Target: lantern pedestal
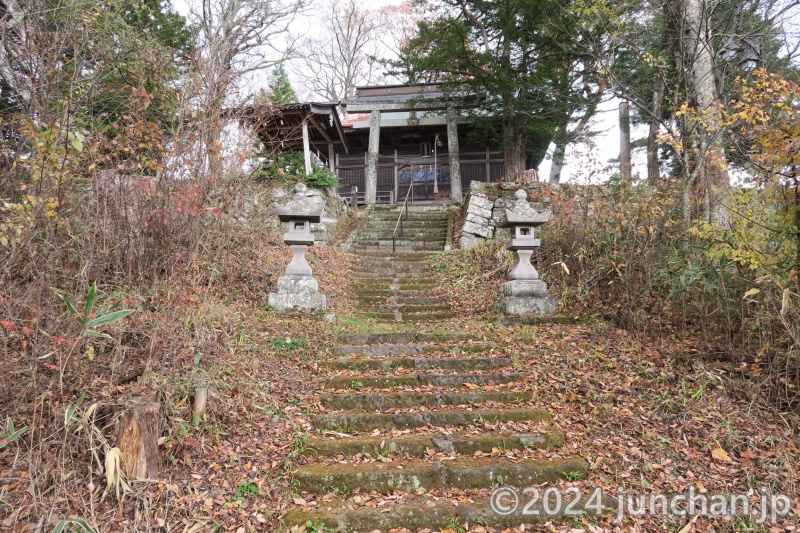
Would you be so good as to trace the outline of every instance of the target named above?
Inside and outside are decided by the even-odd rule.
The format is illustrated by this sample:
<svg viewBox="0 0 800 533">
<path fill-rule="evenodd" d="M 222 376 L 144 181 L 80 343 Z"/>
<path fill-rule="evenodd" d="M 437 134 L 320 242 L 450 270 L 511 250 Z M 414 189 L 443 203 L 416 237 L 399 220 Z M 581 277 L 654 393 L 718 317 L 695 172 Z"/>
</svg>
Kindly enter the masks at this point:
<svg viewBox="0 0 800 533">
<path fill-rule="evenodd" d="M 268 305 L 278 311 L 313 312 L 323 312 L 327 308 L 325 295 L 318 292 L 318 283 L 313 277 L 311 268 L 305 257 L 309 247 L 314 244 L 314 238 L 309 225 L 320 221 L 323 206 L 316 206 L 310 203 L 304 193 L 308 190 L 304 184 L 298 184 L 295 188 L 295 196 L 282 208 L 277 208 L 280 221 L 289 223 L 289 231 L 284 234 L 284 241 L 293 250 L 293 258 L 287 266 L 286 273 L 278 279 L 278 292 L 268 294 Z"/>
<path fill-rule="evenodd" d="M 318 283 L 311 275 L 295 275 L 287 274 L 278 278 L 278 293 L 269 293 L 268 302 L 270 307 L 278 311 L 315 312 L 324 312 L 327 307 L 325 295 L 318 292 Z"/>
<path fill-rule="evenodd" d="M 503 287 L 503 296 L 494 301 L 494 311 L 498 314 L 532 316 L 541 316 L 556 313 L 556 299 L 547 296 L 547 284 L 541 280 L 527 281 L 512 280 L 505 283 Z"/>
</svg>

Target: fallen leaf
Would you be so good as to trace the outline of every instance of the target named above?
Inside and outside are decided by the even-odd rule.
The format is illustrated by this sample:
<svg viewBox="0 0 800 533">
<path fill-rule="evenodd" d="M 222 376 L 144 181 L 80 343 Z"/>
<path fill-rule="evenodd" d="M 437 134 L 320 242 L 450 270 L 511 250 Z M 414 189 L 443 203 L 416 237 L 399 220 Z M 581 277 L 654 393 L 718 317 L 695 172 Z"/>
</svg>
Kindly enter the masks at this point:
<svg viewBox="0 0 800 533">
<path fill-rule="evenodd" d="M 732 463 L 732 459 L 728 453 L 724 449 L 720 448 L 715 448 L 712 452 L 712 458 L 720 462 Z"/>
</svg>

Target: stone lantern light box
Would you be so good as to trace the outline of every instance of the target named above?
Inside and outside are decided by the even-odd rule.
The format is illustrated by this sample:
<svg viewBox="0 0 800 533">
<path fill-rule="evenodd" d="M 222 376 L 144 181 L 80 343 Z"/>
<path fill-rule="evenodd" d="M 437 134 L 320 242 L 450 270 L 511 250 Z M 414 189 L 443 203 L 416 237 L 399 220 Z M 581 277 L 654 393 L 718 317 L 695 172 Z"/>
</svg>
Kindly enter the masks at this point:
<svg viewBox="0 0 800 533">
<path fill-rule="evenodd" d="M 283 237 L 285 243 L 290 246 L 293 252 L 293 258 L 287 266 L 285 274 L 278 279 L 278 292 L 269 294 L 269 306 L 280 311 L 322 312 L 326 309 L 326 296 L 318 292 L 318 285 L 305 256 L 309 247 L 314 245 L 314 237 L 311 231 L 311 223 L 319 223 L 325 206 L 315 203 L 306 195 L 307 187 L 301 183 L 295 186 L 294 195 L 285 206 L 275 208 L 280 221 L 288 223 L 288 231 Z"/>
<path fill-rule="evenodd" d="M 530 260 L 535 249 L 541 245 L 540 239 L 536 238 L 536 229 L 548 221 L 552 213 L 550 209 L 539 211 L 533 208 L 527 200 L 527 192 L 519 189 L 515 194 L 514 206 L 506 210 L 497 227 L 511 228 L 511 239 L 506 243 L 505 248 L 514 252 L 515 263 L 508 275 L 508 280 L 503 287 L 503 296 L 495 301 L 494 306 L 495 312 L 512 315 L 540 316 L 554 313 L 556 309 L 555 299 L 547 297 L 547 284 L 539 279 L 539 275 Z"/>
</svg>

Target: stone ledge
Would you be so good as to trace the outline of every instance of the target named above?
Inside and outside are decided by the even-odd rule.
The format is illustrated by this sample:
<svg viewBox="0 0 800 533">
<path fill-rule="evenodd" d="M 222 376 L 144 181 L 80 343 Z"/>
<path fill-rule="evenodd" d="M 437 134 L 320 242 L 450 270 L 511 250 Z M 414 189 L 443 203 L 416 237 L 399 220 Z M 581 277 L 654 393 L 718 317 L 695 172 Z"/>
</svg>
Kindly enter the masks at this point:
<svg viewBox="0 0 800 533">
<path fill-rule="evenodd" d="M 498 323 L 504 325 L 531 325 L 554 324 L 577 324 L 581 322 L 579 318 L 562 316 L 502 316 L 497 321 Z"/>
<path fill-rule="evenodd" d="M 321 312 L 327 309 L 326 298 L 324 294 L 318 293 L 270 293 L 268 296 L 268 305 L 275 310 L 281 312 L 291 311 L 302 312 Z"/>
<path fill-rule="evenodd" d="M 499 314 L 531 316 L 540 316 L 552 314 L 556 312 L 556 299 L 547 297 L 501 297 L 494 301 L 494 311 Z"/>
</svg>

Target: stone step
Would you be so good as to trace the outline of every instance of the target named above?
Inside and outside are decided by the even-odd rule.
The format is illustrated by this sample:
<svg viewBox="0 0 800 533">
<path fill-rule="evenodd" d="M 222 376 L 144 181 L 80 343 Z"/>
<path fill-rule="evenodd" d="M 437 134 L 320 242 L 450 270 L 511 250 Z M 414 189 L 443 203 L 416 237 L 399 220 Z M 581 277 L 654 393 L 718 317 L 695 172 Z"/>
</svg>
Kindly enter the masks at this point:
<svg viewBox="0 0 800 533">
<path fill-rule="evenodd" d="M 441 221 L 447 224 L 448 218 L 447 213 L 435 212 L 409 212 L 408 221 Z M 401 214 L 398 210 L 394 212 L 373 212 L 369 217 L 367 223 L 368 224 L 374 221 L 384 221 L 396 223 Z"/>
<path fill-rule="evenodd" d="M 362 252 L 359 256 L 359 260 L 395 261 L 400 262 L 430 262 L 430 254 L 424 252 L 412 254 L 408 254 L 401 256 L 397 256 L 389 252 L 381 251 L 383 252 Z"/>
<path fill-rule="evenodd" d="M 435 333 L 413 332 L 394 332 L 390 333 L 347 333 L 339 334 L 336 338 L 336 342 L 340 345 L 345 345 L 390 344 L 429 343 L 443 343 L 466 342 L 474 339 L 476 335 L 468 333 Z"/>
<path fill-rule="evenodd" d="M 339 410 L 372 411 L 418 407 L 427 407 L 432 408 L 443 406 L 482 404 L 492 402 L 500 404 L 505 404 L 528 401 L 532 399 L 532 391 L 486 391 L 464 392 L 459 391 L 413 392 L 379 393 L 361 394 L 352 392 L 344 393 L 327 393 L 320 396 L 321 403 L 325 408 Z"/>
<path fill-rule="evenodd" d="M 440 246 L 435 246 L 432 244 L 426 245 L 404 246 L 396 246 L 393 248 L 390 243 L 387 245 L 360 245 L 356 244 L 352 245 L 351 250 L 358 252 L 388 252 L 398 256 L 404 254 L 417 254 L 421 251 L 433 252 L 444 250 L 444 242 L 442 242 Z"/>
<path fill-rule="evenodd" d="M 446 238 L 447 230 L 435 229 L 430 230 L 423 228 L 404 228 L 401 235 L 399 228 L 396 234 L 393 227 L 386 228 L 370 228 L 359 233 L 357 240 L 362 240 L 371 238 L 374 239 L 378 238 L 391 240 L 392 234 L 397 238 L 415 239 L 418 238 L 429 238 L 434 237 L 443 239 Z"/>
<path fill-rule="evenodd" d="M 430 304 L 445 303 L 449 302 L 449 298 L 433 297 L 395 297 L 395 301 L 399 304 Z"/>
<path fill-rule="evenodd" d="M 358 432 L 369 432 L 375 430 L 397 430 L 412 429 L 426 426 L 443 427 L 453 427 L 478 423 L 484 421 L 496 423 L 511 422 L 542 422 L 551 420 L 549 413 L 540 409 L 530 408 L 487 408 L 469 410 L 457 409 L 417 412 L 385 413 L 364 412 L 318 415 L 313 417 L 311 421 L 313 427 L 322 431 L 335 431 L 343 433 Z"/>
<path fill-rule="evenodd" d="M 430 295 L 441 286 L 431 281 L 424 280 L 414 281 L 404 281 L 396 282 L 389 280 L 381 280 L 377 282 L 353 282 L 351 288 L 354 293 L 359 296 L 381 296 L 374 294 L 363 294 L 366 292 L 373 291 L 384 291 L 390 293 L 388 296 L 394 296 L 397 292 L 416 291 L 422 291 Z"/>
<path fill-rule="evenodd" d="M 426 246 L 446 241 L 444 237 L 435 236 L 416 238 L 397 237 L 394 243 L 396 247 Z M 392 238 L 390 234 L 384 238 L 375 238 L 357 239 L 354 244 L 361 246 L 392 246 Z"/>
<path fill-rule="evenodd" d="M 473 458 L 465 457 L 442 461 L 415 460 L 403 462 L 378 462 L 355 464 L 309 465 L 299 466 L 292 477 L 298 491 L 320 494 L 336 491 L 349 491 L 359 487 L 363 493 L 377 492 L 384 493 L 396 490 L 412 492 L 418 489 L 489 489 L 501 479 L 503 484 L 520 487 L 524 487 L 571 478 L 587 473 L 589 466 L 585 460 L 577 456 L 566 459 L 540 460 L 514 460 L 506 458 Z"/>
<path fill-rule="evenodd" d="M 521 381 L 524 379 L 524 374 L 517 372 L 507 372 L 505 373 L 470 374 L 458 373 L 447 374 L 439 373 L 413 373 L 397 375 L 379 376 L 339 375 L 328 380 L 328 387 L 334 389 L 344 389 L 375 388 L 382 389 L 398 387 L 416 387 L 428 385 L 446 387 L 460 387 L 467 383 L 478 385 L 497 385 Z"/>
<path fill-rule="evenodd" d="M 434 297 L 397 297 L 393 295 L 381 296 L 373 295 L 375 296 L 356 296 L 354 299 L 361 304 L 368 305 L 382 305 L 393 301 L 399 304 L 413 304 L 417 305 L 432 304 L 431 305 L 448 303 L 450 301 L 446 298 Z"/>
<path fill-rule="evenodd" d="M 429 276 L 412 276 L 405 274 L 396 276 L 367 276 L 363 277 L 355 276 L 351 276 L 352 284 L 357 286 L 384 285 L 396 283 L 409 286 L 414 285 L 435 286 L 440 286 L 440 283 Z"/>
<path fill-rule="evenodd" d="M 332 353 L 337 356 L 348 355 L 373 356 L 400 355 L 413 355 L 435 353 L 482 353 L 497 347 L 494 343 L 452 344 L 417 344 L 380 344 L 376 345 L 372 344 L 341 346 L 334 347 Z"/>
<path fill-rule="evenodd" d="M 456 454 L 470 456 L 478 452 L 491 453 L 494 447 L 503 450 L 516 450 L 534 448 L 552 448 L 564 446 L 565 437 L 562 432 L 552 429 L 534 433 L 512 433 L 504 432 L 474 435 L 416 434 L 393 436 L 368 436 L 343 439 L 311 438 L 306 441 L 302 456 L 318 457 L 354 456 L 358 454 L 381 455 L 388 453 L 395 453 L 401 456 L 420 457 L 427 455 L 432 449 L 435 453 Z"/>
<path fill-rule="evenodd" d="M 404 229 L 411 228 L 438 230 L 443 230 L 447 231 L 448 227 L 448 219 L 419 219 L 413 218 L 407 221 L 403 221 L 402 225 Z M 388 229 L 388 231 L 393 232 L 395 227 L 400 228 L 397 224 L 397 219 L 371 219 L 361 227 L 360 232 L 367 231 L 377 228 L 384 229 Z"/>
<path fill-rule="evenodd" d="M 353 264 L 349 270 L 355 277 L 369 278 L 367 277 L 395 277 L 400 276 L 412 278 L 415 277 L 429 277 L 437 271 L 429 264 L 411 263 L 387 263 L 380 264 L 376 263 L 368 264 Z"/>
<path fill-rule="evenodd" d="M 368 281 L 371 279 L 393 279 L 397 278 L 412 279 L 416 279 L 430 277 L 434 275 L 433 269 L 425 267 L 418 267 L 410 268 L 404 267 L 399 269 L 394 267 L 370 267 L 362 269 L 357 267 L 350 270 L 349 275 L 350 279 Z"/>
<path fill-rule="evenodd" d="M 385 304 L 381 303 L 370 305 L 364 305 L 363 303 L 359 306 L 359 310 L 364 313 L 373 313 L 377 314 L 392 313 L 399 313 L 404 314 L 426 312 L 444 312 L 451 311 L 453 307 L 448 304 L 428 305 Z"/>
<path fill-rule="evenodd" d="M 397 305 L 386 302 L 385 298 L 390 298 L 397 295 L 398 292 L 403 293 L 415 291 L 417 297 L 423 294 L 432 295 L 438 287 L 434 285 L 409 285 L 405 284 L 401 285 L 395 289 L 390 288 L 390 283 L 383 285 L 377 285 L 369 286 L 361 285 L 357 288 L 353 288 L 354 292 L 359 291 L 356 295 L 357 298 L 379 298 L 383 297 L 385 299 L 374 300 L 372 305 Z M 377 292 L 383 292 L 386 294 L 380 294 Z M 393 312 L 393 310 L 387 310 L 387 312 Z M 407 296 L 405 293 L 400 296 Z"/>
<path fill-rule="evenodd" d="M 427 262 L 414 262 L 394 261 L 386 259 L 371 259 L 364 261 L 363 259 L 352 266 L 350 270 L 364 273 L 373 272 L 407 272 L 411 273 L 422 272 L 431 272 L 435 269 Z"/>
<path fill-rule="evenodd" d="M 375 302 L 380 303 L 385 302 L 385 299 L 390 297 L 405 298 L 423 297 L 432 293 L 431 289 L 417 290 L 402 290 L 380 289 L 353 289 L 354 298 L 358 300 L 371 299 L 376 299 Z"/>
<path fill-rule="evenodd" d="M 456 315 L 455 311 L 450 313 L 444 312 L 439 312 L 437 313 L 408 313 L 400 314 L 400 316 L 388 313 L 364 313 L 370 315 L 377 320 L 388 321 L 417 322 L 423 322 L 445 320 L 453 319 Z"/>
<path fill-rule="evenodd" d="M 395 245 L 405 244 L 413 242 L 420 243 L 433 243 L 444 242 L 446 239 L 446 235 L 430 234 L 410 234 L 406 233 L 402 235 L 399 234 L 395 235 Z M 392 242 L 392 232 L 387 233 L 376 233 L 368 235 L 363 235 L 356 239 L 353 244 L 358 245 L 377 245 Z"/>
<path fill-rule="evenodd" d="M 437 232 L 448 232 L 447 221 L 441 226 L 437 221 L 419 221 L 411 220 L 402 222 L 402 226 L 404 230 L 417 230 Z M 381 221 L 371 220 L 360 228 L 359 234 L 365 232 L 376 230 L 388 231 L 393 234 L 396 226 L 400 231 L 400 226 L 396 224 L 396 220 L 386 221 Z"/>
<path fill-rule="evenodd" d="M 479 524 L 499 530 L 509 528 L 518 529 L 521 523 L 530 526 L 552 522 L 568 522 L 584 515 L 590 520 L 599 518 L 606 514 L 613 513 L 618 504 L 615 498 L 606 495 L 599 503 L 592 499 L 591 494 L 583 494 L 567 513 L 567 502 L 562 500 L 563 504 L 556 506 L 553 499 L 546 510 L 541 499 L 528 505 L 533 496 L 519 493 L 520 503 L 509 514 L 499 514 L 493 510 L 488 498 L 470 497 L 469 501 L 458 500 L 458 505 L 448 498 L 425 496 L 407 496 L 403 502 L 381 507 L 336 505 L 318 507 L 313 511 L 305 511 L 298 508 L 290 509 L 282 519 L 287 526 L 304 525 L 309 521 L 332 531 L 389 531 L 400 526 L 412 531 L 464 531 L 468 526 Z"/>
<path fill-rule="evenodd" d="M 446 234 L 448 231 L 447 227 L 441 227 L 435 226 L 425 223 L 403 223 L 402 232 L 410 235 L 415 233 L 430 234 Z M 388 223 L 384 224 L 380 223 L 378 224 L 372 224 L 362 227 L 358 235 L 361 236 L 372 232 L 387 233 L 390 235 L 395 234 L 395 227 L 394 223 Z M 401 232 L 401 227 L 397 226 L 397 233 Z"/>
<path fill-rule="evenodd" d="M 464 371 L 497 370 L 511 365 L 511 359 L 502 357 L 380 357 L 378 358 L 340 358 L 329 361 L 326 366 L 333 369 L 345 369 L 354 371 L 369 370 L 388 372 L 399 369 L 431 370 L 435 369 Z"/>
<path fill-rule="evenodd" d="M 412 202 L 407 205 L 409 212 L 448 212 L 449 206 L 445 204 L 421 204 Z M 404 207 L 399 204 L 376 204 L 373 209 L 373 212 L 377 212 L 398 211 Z"/>
</svg>

